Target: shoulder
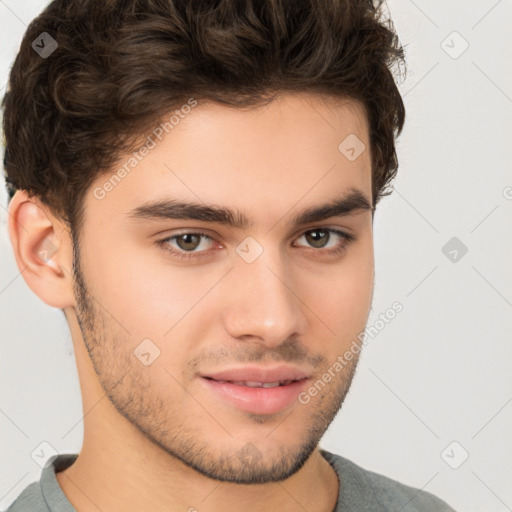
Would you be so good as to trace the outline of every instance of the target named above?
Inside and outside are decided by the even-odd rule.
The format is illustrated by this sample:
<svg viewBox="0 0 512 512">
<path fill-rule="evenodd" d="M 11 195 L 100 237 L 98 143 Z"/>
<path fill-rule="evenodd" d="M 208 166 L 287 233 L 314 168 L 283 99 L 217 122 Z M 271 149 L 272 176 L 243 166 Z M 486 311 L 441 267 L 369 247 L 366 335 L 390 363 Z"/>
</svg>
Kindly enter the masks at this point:
<svg viewBox="0 0 512 512">
<path fill-rule="evenodd" d="M 70 466 L 76 459 L 79 454 L 61 454 L 47 461 L 38 481 L 30 483 L 4 512 L 50 512 L 54 511 L 65 512 L 76 512 L 64 494 L 56 478 L 56 472 L 63 470 Z"/>
<path fill-rule="evenodd" d="M 368 512 L 373 511 L 393 511 L 400 510 L 404 512 L 456 512 L 446 502 L 426 491 L 409 486 L 385 476 L 365 469 L 345 458 L 321 449 L 321 453 L 337 472 L 341 483 L 339 501 L 339 510 L 353 511 L 364 510 Z"/>
<path fill-rule="evenodd" d="M 25 512 L 29 511 L 38 512 L 47 512 L 49 511 L 44 498 L 39 481 L 31 483 L 27 486 L 15 500 L 4 512 Z"/>
</svg>

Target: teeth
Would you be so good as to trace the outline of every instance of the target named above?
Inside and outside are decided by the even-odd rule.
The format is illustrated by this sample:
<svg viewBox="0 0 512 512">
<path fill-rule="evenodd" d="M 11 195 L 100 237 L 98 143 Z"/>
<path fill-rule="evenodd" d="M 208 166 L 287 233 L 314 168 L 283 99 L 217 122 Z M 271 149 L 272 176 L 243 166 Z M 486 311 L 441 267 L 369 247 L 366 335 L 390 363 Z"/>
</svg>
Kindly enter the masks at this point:
<svg viewBox="0 0 512 512">
<path fill-rule="evenodd" d="M 294 380 L 290 380 L 270 382 L 248 381 L 235 381 L 217 380 L 217 382 L 222 383 L 229 383 L 241 386 L 256 388 L 272 388 L 287 385 L 294 382 Z"/>
<path fill-rule="evenodd" d="M 238 385 L 243 385 L 249 387 L 263 387 L 263 383 L 262 382 L 254 381 L 239 381 L 234 383 Z"/>
<path fill-rule="evenodd" d="M 250 387 L 257 388 L 274 388 L 292 381 L 286 381 L 282 382 L 278 381 L 272 382 L 245 381 L 232 381 L 233 384 L 237 385 Z"/>
</svg>

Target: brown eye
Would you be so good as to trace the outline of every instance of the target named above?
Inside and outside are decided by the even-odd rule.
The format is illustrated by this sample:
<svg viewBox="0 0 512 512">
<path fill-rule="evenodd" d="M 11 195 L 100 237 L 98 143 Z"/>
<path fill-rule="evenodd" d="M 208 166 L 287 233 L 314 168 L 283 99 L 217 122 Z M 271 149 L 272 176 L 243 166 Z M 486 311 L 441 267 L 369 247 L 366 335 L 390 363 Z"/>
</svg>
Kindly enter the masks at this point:
<svg viewBox="0 0 512 512">
<path fill-rule="evenodd" d="M 302 240 L 300 246 L 314 251 L 312 252 L 319 257 L 328 256 L 336 256 L 344 252 L 348 245 L 355 240 L 355 236 L 337 229 L 325 227 L 317 227 L 304 232 L 299 238 L 298 240 Z"/>
<path fill-rule="evenodd" d="M 215 241 L 211 237 L 205 233 L 199 232 L 187 232 L 171 236 L 157 242 L 156 244 L 179 259 L 186 259 L 188 258 L 206 256 L 212 252 L 207 249 L 211 248 Z"/>
<path fill-rule="evenodd" d="M 201 241 L 201 235 L 191 233 L 187 233 L 182 235 L 179 235 L 175 238 L 177 246 L 181 249 L 188 251 L 196 249 L 199 245 Z"/>
<path fill-rule="evenodd" d="M 156 242 L 156 244 L 174 257 L 181 260 L 190 260 L 200 258 L 207 258 L 213 255 L 212 249 L 216 246 L 218 250 L 223 248 L 212 237 L 205 233 L 199 231 L 197 232 L 189 232 L 177 234 Z M 343 253 L 349 244 L 355 240 L 355 236 L 337 229 L 323 227 L 319 227 L 304 232 L 298 239 L 303 239 L 303 243 L 298 246 L 308 249 L 319 257 L 333 257 Z"/>
<path fill-rule="evenodd" d="M 315 229 L 305 233 L 305 237 L 307 241 L 312 247 L 317 248 L 323 248 L 329 240 L 330 236 L 330 232 L 325 229 Z"/>
</svg>

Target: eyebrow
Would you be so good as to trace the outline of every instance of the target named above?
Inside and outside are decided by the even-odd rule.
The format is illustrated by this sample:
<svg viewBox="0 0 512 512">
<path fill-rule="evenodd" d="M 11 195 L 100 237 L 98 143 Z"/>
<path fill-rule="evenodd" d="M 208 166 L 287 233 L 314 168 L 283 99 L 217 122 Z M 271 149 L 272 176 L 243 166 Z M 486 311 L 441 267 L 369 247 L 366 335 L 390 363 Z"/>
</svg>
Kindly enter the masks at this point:
<svg viewBox="0 0 512 512">
<path fill-rule="evenodd" d="M 168 219 L 193 220 L 216 223 L 242 230 L 247 230 L 253 226 L 253 222 L 244 214 L 238 210 L 192 202 L 186 202 L 170 198 L 163 200 L 149 201 L 129 211 L 128 216 L 132 219 L 147 219 L 151 220 Z M 324 204 L 308 208 L 292 218 L 291 225 L 295 227 L 314 222 L 322 221 L 331 217 L 337 217 L 346 216 L 361 211 L 369 211 L 373 212 L 374 208 L 368 198 L 359 190 L 352 188 L 344 195 Z"/>
</svg>

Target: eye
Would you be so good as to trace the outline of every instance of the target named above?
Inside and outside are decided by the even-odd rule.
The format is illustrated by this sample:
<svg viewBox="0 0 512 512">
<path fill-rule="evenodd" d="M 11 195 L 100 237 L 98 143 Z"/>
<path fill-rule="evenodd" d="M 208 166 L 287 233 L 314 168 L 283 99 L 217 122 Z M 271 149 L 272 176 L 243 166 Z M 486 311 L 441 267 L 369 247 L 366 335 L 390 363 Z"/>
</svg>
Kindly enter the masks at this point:
<svg viewBox="0 0 512 512">
<path fill-rule="evenodd" d="M 186 232 L 171 236 L 155 243 L 173 256 L 181 260 L 207 256 L 210 251 L 208 250 L 216 241 L 206 233 L 200 232 Z M 306 248 L 319 255 L 336 255 L 344 250 L 349 243 L 355 240 L 355 236 L 333 228 L 320 227 L 311 229 L 303 233 L 297 240 L 304 238 L 309 246 Z M 222 247 L 219 243 L 217 247 Z"/>
<path fill-rule="evenodd" d="M 314 251 L 316 252 L 320 252 L 332 254 L 336 254 L 342 251 L 351 242 L 356 239 L 354 236 L 337 229 L 321 227 L 322 228 L 314 228 L 307 231 L 297 240 L 304 238 L 311 248 L 316 249 L 320 249 L 323 251 Z"/>
<path fill-rule="evenodd" d="M 202 243 L 206 240 L 213 242 L 212 238 L 206 234 L 201 232 L 187 232 L 169 237 L 157 242 L 163 249 L 168 251 L 180 258 L 188 258 L 196 255 L 192 253 L 205 253 L 209 244 Z"/>
</svg>

